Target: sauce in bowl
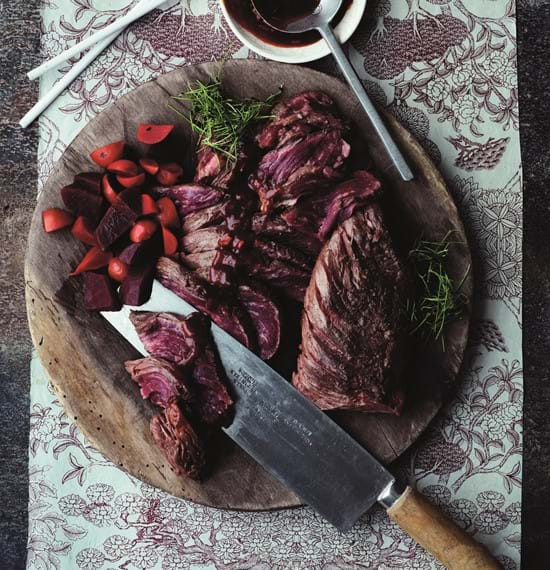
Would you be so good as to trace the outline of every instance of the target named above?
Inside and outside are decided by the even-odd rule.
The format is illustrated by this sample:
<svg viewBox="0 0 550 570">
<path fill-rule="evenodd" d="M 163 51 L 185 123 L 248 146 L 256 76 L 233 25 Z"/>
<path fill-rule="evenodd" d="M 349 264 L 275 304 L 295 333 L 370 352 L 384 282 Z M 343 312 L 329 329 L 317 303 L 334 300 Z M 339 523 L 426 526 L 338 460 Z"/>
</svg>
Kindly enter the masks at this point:
<svg viewBox="0 0 550 570">
<path fill-rule="evenodd" d="M 301 34 L 291 34 L 278 31 L 267 25 L 255 11 L 252 4 L 252 0 L 222 0 L 231 16 L 244 28 L 249 32 L 264 41 L 273 45 L 294 47 L 305 46 L 315 43 L 321 38 L 317 31 L 306 32 Z M 276 3 L 272 0 L 256 0 L 275 25 L 280 25 L 284 28 L 284 24 L 300 18 L 305 15 L 313 13 L 319 3 L 319 0 L 280 0 Z M 340 22 L 353 0 L 344 0 L 342 6 L 331 23 L 335 26 Z"/>
</svg>

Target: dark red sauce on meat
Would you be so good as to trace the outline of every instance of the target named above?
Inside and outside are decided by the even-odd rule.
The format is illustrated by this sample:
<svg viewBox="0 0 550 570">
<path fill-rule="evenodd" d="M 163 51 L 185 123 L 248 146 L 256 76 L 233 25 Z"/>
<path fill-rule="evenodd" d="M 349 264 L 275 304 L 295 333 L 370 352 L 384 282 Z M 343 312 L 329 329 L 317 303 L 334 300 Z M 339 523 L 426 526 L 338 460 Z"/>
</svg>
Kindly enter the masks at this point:
<svg viewBox="0 0 550 570">
<path fill-rule="evenodd" d="M 264 41 L 274 45 L 295 47 L 308 45 L 314 43 L 320 39 L 320 35 L 315 31 L 308 32 L 301 34 L 291 34 L 277 31 L 269 26 L 255 13 L 251 0 L 223 0 L 228 11 L 237 22 L 249 32 Z M 279 23 L 292 21 L 306 14 L 312 13 L 318 4 L 320 0 L 282 0 L 276 3 L 271 0 L 261 0 L 266 6 L 275 4 L 279 7 L 271 11 L 275 22 Z M 342 6 L 332 22 L 334 26 L 340 22 L 353 0 L 344 0 Z"/>
</svg>

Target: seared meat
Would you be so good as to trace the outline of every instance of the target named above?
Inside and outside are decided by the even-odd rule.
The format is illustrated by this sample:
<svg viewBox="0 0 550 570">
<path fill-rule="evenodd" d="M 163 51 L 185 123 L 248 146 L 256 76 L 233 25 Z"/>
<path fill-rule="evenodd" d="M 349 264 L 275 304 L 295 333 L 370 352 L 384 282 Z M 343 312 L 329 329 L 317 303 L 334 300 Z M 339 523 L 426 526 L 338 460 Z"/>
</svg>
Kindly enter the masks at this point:
<svg viewBox="0 0 550 570">
<path fill-rule="evenodd" d="M 187 403 L 191 401 L 193 397 L 191 388 L 187 378 L 182 369 L 176 366 L 170 362 L 161 358 L 149 357 L 125 362 L 125 368 L 132 378 L 140 387 L 141 396 L 145 399 L 150 399 L 153 404 L 165 408 L 172 399 L 177 399 Z M 176 338 L 174 342 L 178 343 L 180 338 Z"/>
<path fill-rule="evenodd" d="M 223 192 L 217 189 L 197 184 L 183 184 L 170 187 L 157 187 L 153 189 L 155 195 L 161 197 L 166 196 L 172 199 L 176 205 L 181 218 L 184 219 L 186 215 L 213 206 L 222 202 L 224 198 Z"/>
<path fill-rule="evenodd" d="M 314 92 L 310 91 L 298 94 L 278 104 L 273 110 L 274 117 L 259 133 L 256 138 L 257 145 L 262 149 L 272 149 L 285 144 L 295 138 L 302 138 L 308 134 L 320 130 L 345 130 L 345 126 L 342 120 L 338 117 L 334 102 L 329 96 L 321 92 Z"/>
<path fill-rule="evenodd" d="M 257 282 L 251 281 L 238 286 L 238 298 L 247 311 L 255 328 L 258 347 L 258 354 L 262 359 L 267 360 L 273 357 L 276 353 L 279 347 L 281 334 L 281 319 L 279 309 L 270 294 L 268 289 Z"/>
<path fill-rule="evenodd" d="M 185 475 L 193 479 L 199 480 L 204 467 L 205 461 L 203 446 L 197 433 L 189 421 L 185 416 L 177 401 L 173 400 L 163 411 L 152 417 L 150 424 L 151 433 L 155 442 L 163 451 L 168 461 L 178 475 Z"/>
<path fill-rule="evenodd" d="M 189 335 L 186 331 L 184 318 L 168 313 L 140 312 L 131 311 L 130 319 L 135 328 L 137 333 L 147 352 L 155 357 L 164 359 L 173 364 L 180 366 L 188 364 L 196 357 L 198 350 L 196 339 Z"/>
<path fill-rule="evenodd" d="M 302 322 L 302 348 L 293 382 L 296 387 L 323 409 L 345 409 L 399 413 L 403 402 L 403 394 L 399 384 L 405 359 L 404 338 L 408 326 L 404 301 L 407 295 L 408 281 L 405 268 L 396 255 L 378 205 L 374 204 L 364 211 L 359 212 L 339 226 L 323 249 L 316 263 L 305 298 Z"/>
<path fill-rule="evenodd" d="M 209 315 L 215 323 L 237 339 L 251 350 L 255 349 L 254 331 L 247 313 L 239 303 L 227 303 L 222 299 L 216 298 L 216 292 L 211 286 L 192 271 L 184 267 L 175 261 L 165 257 L 160 257 L 157 263 L 157 277 L 161 283 L 177 295 L 191 304 L 197 309 Z"/>
<path fill-rule="evenodd" d="M 284 146 L 280 146 L 266 154 L 261 160 L 255 173 L 249 177 L 249 187 L 255 191 L 260 199 L 262 212 L 282 206 L 292 206 L 301 197 L 328 186 L 343 178 L 343 166 L 350 152 L 350 145 L 343 139 L 340 130 L 328 130 L 310 134 L 302 138 L 294 139 Z"/>
<path fill-rule="evenodd" d="M 243 171 L 246 165 L 247 157 L 243 150 L 240 150 L 236 161 L 230 162 L 225 155 L 209 147 L 201 147 L 197 153 L 197 165 L 194 182 L 227 190 Z"/>
</svg>

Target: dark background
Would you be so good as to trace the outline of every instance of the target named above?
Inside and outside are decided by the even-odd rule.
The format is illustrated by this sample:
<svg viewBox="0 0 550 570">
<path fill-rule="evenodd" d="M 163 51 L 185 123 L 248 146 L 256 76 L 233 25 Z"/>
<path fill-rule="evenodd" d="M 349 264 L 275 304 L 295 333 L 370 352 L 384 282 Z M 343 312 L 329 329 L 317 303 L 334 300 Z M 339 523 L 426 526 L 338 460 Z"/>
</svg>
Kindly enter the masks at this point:
<svg viewBox="0 0 550 570">
<path fill-rule="evenodd" d="M 29 411 L 29 369 L 31 344 L 27 328 L 24 298 L 23 264 L 28 227 L 34 206 L 36 189 L 36 125 L 23 132 L 16 124 L 37 98 L 37 84 L 26 80 L 25 73 L 39 62 L 39 0 L 15 0 L 0 3 L 0 337 L 0 567 L 4 570 L 24 568 L 27 527 L 27 450 Z M 550 392 L 549 374 L 550 346 L 550 0 L 518 0 L 518 18 L 520 123 L 524 178 L 524 357 L 525 362 L 523 523 L 522 568 L 532 570 L 548 568 L 550 545 Z"/>
</svg>

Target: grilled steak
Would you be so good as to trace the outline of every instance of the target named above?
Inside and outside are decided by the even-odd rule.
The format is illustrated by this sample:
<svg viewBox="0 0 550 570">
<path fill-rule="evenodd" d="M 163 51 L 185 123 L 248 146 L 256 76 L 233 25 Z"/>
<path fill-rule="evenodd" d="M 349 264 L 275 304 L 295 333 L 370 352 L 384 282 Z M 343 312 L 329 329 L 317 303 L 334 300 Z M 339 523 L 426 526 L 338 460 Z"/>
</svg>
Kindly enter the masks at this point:
<svg viewBox="0 0 550 570">
<path fill-rule="evenodd" d="M 302 348 L 293 382 L 296 387 L 322 409 L 344 409 L 400 413 L 404 397 L 399 382 L 405 356 L 402 336 L 407 329 L 406 311 L 403 302 L 408 284 L 405 268 L 396 255 L 378 205 L 374 204 L 345 221 L 335 232 L 323 248 L 317 261 L 306 293 L 302 321 Z"/>
</svg>

